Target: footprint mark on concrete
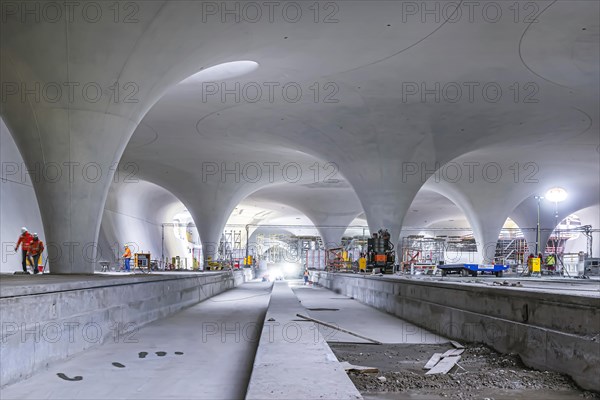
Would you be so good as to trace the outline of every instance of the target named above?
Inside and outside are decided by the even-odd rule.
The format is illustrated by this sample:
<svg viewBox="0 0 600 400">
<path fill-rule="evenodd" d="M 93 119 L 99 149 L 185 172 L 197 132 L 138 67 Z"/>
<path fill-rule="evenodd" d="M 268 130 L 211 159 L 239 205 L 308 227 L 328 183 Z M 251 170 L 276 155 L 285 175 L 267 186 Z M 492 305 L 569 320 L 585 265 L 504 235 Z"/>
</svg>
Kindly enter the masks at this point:
<svg viewBox="0 0 600 400">
<path fill-rule="evenodd" d="M 159 352 L 154 353 L 158 356 L 162 357 L 166 355 L 167 353 L 163 351 L 159 351 Z"/>
<path fill-rule="evenodd" d="M 57 376 L 64 380 L 71 381 L 80 381 L 84 378 L 81 376 L 75 376 L 72 378 L 71 378 L 67 376 L 63 373 L 57 373 Z"/>
<path fill-rule="evenodd" d="M 117 362 L 113 362 L 112 365 L 119 368 L 125 368 L 125 365 L 122 364 Z"/>
<path fill-rule="evenodd" d="M 141 359 L 145 358 L 148 354 L 147 352 L 139 352 L 138 355 L 139 358 Z"/>
<path fill-rule="evenodd" d="M 178 355 L 182 355 L 185 353 L 178 351 L 176 351 L 175 354 Z"/>
</svg>

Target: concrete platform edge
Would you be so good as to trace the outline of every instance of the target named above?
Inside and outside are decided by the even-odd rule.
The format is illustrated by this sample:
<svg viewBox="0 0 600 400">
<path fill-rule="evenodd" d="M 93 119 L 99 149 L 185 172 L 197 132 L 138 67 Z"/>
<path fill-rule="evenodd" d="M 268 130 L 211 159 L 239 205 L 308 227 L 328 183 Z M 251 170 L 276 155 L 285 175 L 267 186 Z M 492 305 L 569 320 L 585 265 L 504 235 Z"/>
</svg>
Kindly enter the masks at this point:
<svg viewBox="0 0 600 400">
<path fill-rule="evenodd" d="M 168 316 L 241 284 L 253 278 L 248 270 L 203 274 L 191 274 L 173 277 L 157 276 L 146 276 L 115 279 L 116 283 L 111 285 L 111 279 L 105 279 L 92 285 L 83 283 L 65 285 L 65 290 L 60 290 L 60 285 L 56 282 L 47 293 L 25 294 L 0 298 L 0 323 L 2 328 L 0 338 L 0 388 L 29 377 L 37 371 L 54 363 L 74 356 L 81 352 L 111 340 L 118 341 L 133 340 L 135 331 L 149 323 Z M 24 293 L 15 287 L 10 293 Z"/>
</svg>

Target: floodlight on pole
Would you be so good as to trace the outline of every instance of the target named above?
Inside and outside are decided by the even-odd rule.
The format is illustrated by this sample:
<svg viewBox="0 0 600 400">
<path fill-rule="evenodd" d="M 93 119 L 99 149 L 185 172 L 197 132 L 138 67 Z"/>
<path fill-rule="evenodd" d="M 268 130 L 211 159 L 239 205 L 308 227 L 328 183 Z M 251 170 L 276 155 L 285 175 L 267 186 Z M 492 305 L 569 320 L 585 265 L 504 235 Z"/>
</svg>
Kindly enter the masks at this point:
<svg viewBox="0 0 600 400">
<path fill-rule="evenodd" d="M 545 198 L 542 196 L 534 196 L 537 201 L 537 227 L 536 244 L 535 253 L 537 256 L 538 252 L 540 243 L 539 243 L 541 238 L 540 237 L 540 201 Z"/>
<path fill-rule="evenodd" d="M 560 261 L 558 255 L 558 247 L 561 243 L 559 222 L 558 213 L 558 203 L 566 200 L 568 194 L 567 194 L 566 190 L 560 187 L 554 187 L 549 190 L 546 194 L 546 198 L 554 203 L 555 207 L 555 229 L 556 231 L 554 243 L 554 257 L 556 261 Z M 564 274 L 564 264 L 562 269 Z"/>
<path fill-rule="evenodd" d="M 546 198 L 550 201 L 552 201 L 555 205 L 555 219 L 559 218 L 558 217 L 558 203 L 563 201 L 566 200 L 568 194 L 567 194 L 566 190 L 560 187 L 555 187 L 550 189 L 549 189 L 546 194 Z M 558 225 L 558 220 L 557 223 Z"/>
<path fill-rule="evenodd" d="M 555 187 L 547 191 L 546 196 L 547 199 L 555 203 L 561 202 L 567 199 L 568 194 L 565 189 L 559 187 Z"/>
</svg>

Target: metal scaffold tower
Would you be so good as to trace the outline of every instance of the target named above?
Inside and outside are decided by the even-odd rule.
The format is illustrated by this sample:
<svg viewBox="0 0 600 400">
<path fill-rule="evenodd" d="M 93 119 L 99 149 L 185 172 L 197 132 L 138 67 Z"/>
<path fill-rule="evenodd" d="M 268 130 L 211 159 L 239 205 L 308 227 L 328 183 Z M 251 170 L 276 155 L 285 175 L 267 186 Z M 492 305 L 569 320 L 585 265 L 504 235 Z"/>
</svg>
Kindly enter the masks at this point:
<svg viewBox="0 0 600 400">
<path fill-rule="evenodd" d="M 222 234 L 218 252 L 220 260 L 224 261 L 228 261 L 233 263 L 241 259 L 245 256 L 245 248 L 242 247 L 242 230 L 225 230 Z"/>
<path fill-rule="evenodd" d="M 495 259 L 497 264 L 512 264 L 517 265 L 523 263 L 523 260 L 527 258 L 528 250 L 527 241 L 522 237 L 520 238 L 507 239 L 499 238 L 496 244 Z"/>
<path fill-rule="evenodd" d="M 444 261 L 444 256 L 446 240 L 446 236 L 430 237 L 426 237 L 423 235 L 410 235 L 402 238 L 401 245 L 401 268 L 402 272 L 406 272 L 414 270 L 415 268 L 428 270 Z"/>
</svg>

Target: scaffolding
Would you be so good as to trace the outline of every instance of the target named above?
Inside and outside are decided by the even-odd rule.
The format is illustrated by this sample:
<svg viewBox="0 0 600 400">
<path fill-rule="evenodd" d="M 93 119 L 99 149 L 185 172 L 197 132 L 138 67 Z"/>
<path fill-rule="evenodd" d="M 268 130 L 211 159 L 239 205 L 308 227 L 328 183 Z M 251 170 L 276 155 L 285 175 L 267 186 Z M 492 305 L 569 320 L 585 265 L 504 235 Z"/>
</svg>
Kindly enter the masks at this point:
<svg viewBox="0 0 600 400">
<path fill-rule="evenodd" d="M 293 235 L 289 233 L 269 234 L 257 233 L 255 243 L 248 243 L 249 237 L 242 236 L 244 228 L 247 236 L 250 226 L 269 228 L 284 228 L 292 226 L 283 225 L 227 225 L 220 240 L 218 250 L 218 260 L 211 260 L 220 264 L 235 266 L 238 261 L 251 254 L 257 261 L 263 259 L 268 262 L 297 262 L 308 267 L 325 268 L 325 253 L 321 237 L 311 235 Z M 406 272 L 412 267 L 413 272 L 435 271 L 435 267 L 441 263 L 479 262 L 478 245 L 469 229 L 461 228 L 448 228 L 433 230 L 429 236 L 421 234 L 423 228 L 411 228 L 406 230 L 420 233 L 402 238 L 399 251 L 401 271 Z M 527 257 L 533 251 L 527 247 L 524 232 L 538 230 L 535 228 L 503 228 L 496 244 L 494 263 L 516 265 L 518 269 L 527 265 Z M 592 258 L 592 236 L 600 231 L 589 225 L 575 226 L 563 224 L 552 230 L 542 255 L 544 259 L 551 254 L 556 254 L 556 272 L 563 271 L 563 255 L 567 241 L 583 234 L 586 238 L 586 258 Z M 353 267 L 361 252 L 366 251 L 367 238 L 364 234 L 351 237 L 343 237 L 341 243 L 343 248 L 348 254 L 347 259 Z M 165 228 L 187 228 L 183 240 L 195 245 L 198 241 L 192 233 L 193 223 L 162 223 L 161 264 L 167 265 L 172 257 L 165 252 Z M 180 264 L 201 259 L 199 248 L 189 249 L 192 259 L 187 261 L 182 255 Z M 433 235 L 458 231 L 462 236 Z M 297 229 L 314 229 L 314 226 L 303 226 L 293 226 Z"/>
<path fill-rule="evenodd" d="M 319 259 L 320 254 L 319 253 L 322 246 L 322 242 L 319 236 L 292 236 L 293 239 L 296 240 L 296 246 L 298 250 L 298 258 L 299 262 L 304 263 L 304 267 L 309 268 L 313 268 L 318 269 L 314 265 L 320 266 Z"/>
<path fill-rule="evenodd" d="M 401 271 L 404 273 L 413 273 L 420 270 L 423 273 L 434 273 L 437 265 L 444 262 L 444 255 L 447 236 L 427 237 L 423 235 L 410 235 L 402 238 L 401 245 Z"/>
<path fill-rule="evenodd" d="M 501 238 L 497 240 L 494 260 L 495 264 L 512 265 L 523 265 L 526 260 L 529 253 L 527 242 L 524 238 L 505 239 Z"/>
<path fill-rule="evenodd" d="M 224 230 L 219 244 L 218 253 L 218 258 L 217 262 L 220 262 L 223 266 L 240 267 L 240 262 L 245 258 L 245 248 L 242 247 L 242 230 Z"/>
</svg>

